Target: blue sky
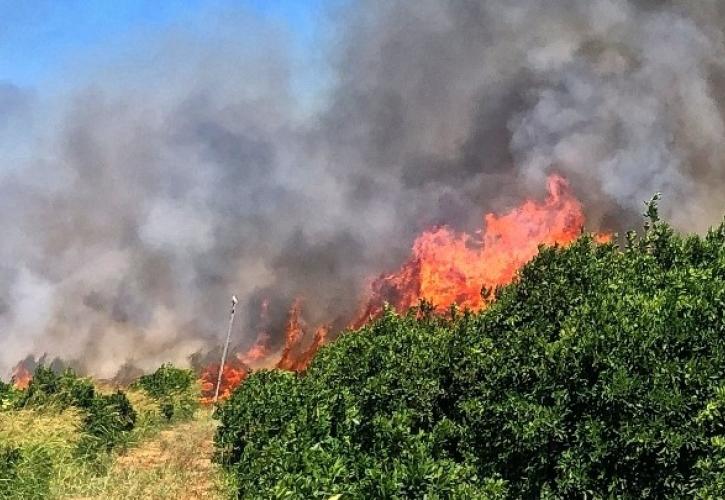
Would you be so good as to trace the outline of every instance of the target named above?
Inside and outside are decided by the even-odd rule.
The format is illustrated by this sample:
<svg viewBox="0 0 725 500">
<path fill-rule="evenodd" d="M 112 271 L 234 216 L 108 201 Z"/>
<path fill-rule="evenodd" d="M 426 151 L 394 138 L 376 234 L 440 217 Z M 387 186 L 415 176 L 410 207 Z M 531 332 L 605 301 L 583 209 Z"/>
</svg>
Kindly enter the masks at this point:
<svg viewBox="0 0 725 500">
<path fill-rule="evenodd" d="M 65 65 L 100 47 L 111 50 L 139 32 L 159 30 L 174 26 L 183 26 L 203 17 L 202 12 L 220 8 L 239 7 L 288 28 L 297 47 L 304 51 L 314 42 L 325 0 L 64 0 L 0 0 L 0 80 L 22 86 L 39 86 L 61 76 Z M 213 26 L 201 28 L 213 30 Z"/>
</svg>

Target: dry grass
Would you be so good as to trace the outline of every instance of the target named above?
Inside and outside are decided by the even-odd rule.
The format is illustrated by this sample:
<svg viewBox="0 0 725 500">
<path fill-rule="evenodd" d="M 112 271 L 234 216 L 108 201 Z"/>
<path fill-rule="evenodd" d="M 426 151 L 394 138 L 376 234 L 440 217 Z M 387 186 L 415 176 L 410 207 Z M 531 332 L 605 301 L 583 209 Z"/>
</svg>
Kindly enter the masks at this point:
<svg viewBox="0 0 725 500">
<path fill-rule="evenodd" d="M 216 499 L 229 498 L 233 489 L 225 474 L 212 462 L 214 424 L 207 410 L 200 410 L 192 421 L 179 424 L 161 431 L 151 439 L 142 442 L 116 458 L 106 475 L 95 478 L 91 484 L 85 484 L 84 494 L 71 495 L 66 498 L 131 499 Z"/>
<path fill-rule="evenodd" d="M 51 408 L 11 411 L 0 412 L 0 443 L 20 448 L 30 461 L 34 455 L 41 453 L 49 458 L 52 465 L 50 489 L 53 497 L 63 496 L 61 492 L 87 481 L 100 469 L 110 462 L 110 457 L 103 457 L 98 463 L 90 464 L 80 459 L 75 452 L 77 444 L 81 436 L 78 429 L 82 415 L 76 410 L 69 409 L 61 411 Z M 10 492 L 22 498 L 26 493 Z M 34 478 L 29 478 L 31 484 Z"/>
<path fill-rule="evenodd" d="M 208 409 L 200 409 L 192 420 L 168 426 L 159 414 L 157 404 L 141 392 L 131 391 L 128 395 L 139 416 L 136 427 L 123 447 L 115 454 L 101 456 L 98 461 L 90 463 L 77 456 L 75 452 L 80 436 L 78 428 L 82 414 L 73 410 L 58 411 L 51 408 L 0 412 L 0 443 L 21 447 L 31 454 L 41 450 L 52 459 L 50 494 L 52 498 L 77 499 L 211 499 L 230 498 L 234 490 L 226 475 L 211 461 L 215 423 Z"/>
<path fill-rule="evenodd" d="M 46 447 L 72 450 L 80 437 L 77 430 L 81 417 L 80 413 L 75 410 L 67 410 L 60 412 L 48 408 L 48 410 L 24 410 L 0 412 L 0 442 L 14 446 L 36 446 L 41 445 Z"/>
</svg>

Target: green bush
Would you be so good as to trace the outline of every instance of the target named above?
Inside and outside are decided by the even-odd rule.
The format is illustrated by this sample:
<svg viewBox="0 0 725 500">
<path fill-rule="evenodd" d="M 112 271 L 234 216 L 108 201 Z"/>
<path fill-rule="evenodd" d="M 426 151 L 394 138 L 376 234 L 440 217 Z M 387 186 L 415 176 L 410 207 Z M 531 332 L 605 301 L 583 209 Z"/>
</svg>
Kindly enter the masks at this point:
<svg viewBox="0 0 725 500">
<path fill-rule="evenodd" d="M 5 410 L 11 409 L 16 407 L 21 396 L 22 396 L 22 392 L 9 383 L 5 383 L 0 379 L 0 411 Z"/>
<path fill-rule="evenodd" d="M 92 457 L 103 451 L 109 451 L 124 439 L 134 427 L 136 419 L 136 413 L 125 394 L 118 390 L 115 394 L 107 395 L 97 395 L 91 401 L 90 405 L 86 408 L 87 412 L 83 419 L 83 436 L 78 445 L 79 453 L 85 456 Z"/>
<path fill-rule="evenodd" d="M 136 413 L 125 394 L 120 391 L 110 395 L 97 394 L 90 379 L 78 377 L 70 368 L 59 375 L 47 367 L 39 364 L 29 385 L 17 402 L 17 406 L 26 408 L 37 407 L 48 407 L 60 411 L 72 407 L 80 408 L 84 413 L 81 429 L 83 435 L 78 445 L 79 454 L 90 457 L 96 456 L 100 451 L 109 451 L 124 439 L 133 428 L 136 420 Z"/>
<path fill-rule="evenodd" d="M 241 498 L 321 497 L 343 493 L 343 498 L 429 497 L 442 498 L 721 497 L 725 483 L 725 223 L 703 237 L 678 235 L 658 219 L 654 202 L 648 206 L 649 221 L 641 238 L 629 233 L 624 249 L 614 244 L 598 244 L 586 235 L 567 248 L 543 248 L 512 285 L 498 289 L 495 302 L 480 314 L 452 311 L 449 318 L 432 316 L 427 306 L 403 316 L 388 311 L 377 321 L 322 348 L 304 376 L 275 372 L 256 372 L 221 406 L 216 441 L 218 459 L 237 474 Z"/>
<path fill-rule="evenodd" d="M 36 369 L 28 387 L 18 400 L 18 406 L 25 407 L 54 406 L 61 410 L 73 406 L 84 409 L 90 406 L 95 396 L 95 389 L 90 379 L 78 377 L 71 369 L 67 369 L 60 375 L 56 374 L 51 368 L 39 365 Z"/>
<path fill-rule="evenodd" d="M 170 364 L 164 364 L 153 373 L 141 376 L 133 385 L 144 390 L 150 396 L 158 402 L 161 413 L 168 421 L 174 419 L 181 420 L 190 418 L 198 407 L 200 395 L 194 373 L 190 370 L 177 368 Z"/>
</svg>

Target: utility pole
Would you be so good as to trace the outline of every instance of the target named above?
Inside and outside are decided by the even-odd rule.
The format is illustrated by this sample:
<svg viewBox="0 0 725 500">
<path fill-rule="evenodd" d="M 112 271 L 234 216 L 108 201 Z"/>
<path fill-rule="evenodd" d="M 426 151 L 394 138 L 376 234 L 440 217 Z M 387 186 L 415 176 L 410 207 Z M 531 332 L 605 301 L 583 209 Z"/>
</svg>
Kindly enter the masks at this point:
<svg viewBox="0 0 725 500">
<path fill-rule="evenodd" d="M 216 387 L 213 402 L 216 403 L 218 399 L 221 381 L 225 363 L 228 350 L 233 323 L 235 314 L 235 309 L 238 302 L 236 295 L 232 295 L 231 304 L 231 308 L 230 317 L 226 339 L 222 354 Z"/>
</svg>

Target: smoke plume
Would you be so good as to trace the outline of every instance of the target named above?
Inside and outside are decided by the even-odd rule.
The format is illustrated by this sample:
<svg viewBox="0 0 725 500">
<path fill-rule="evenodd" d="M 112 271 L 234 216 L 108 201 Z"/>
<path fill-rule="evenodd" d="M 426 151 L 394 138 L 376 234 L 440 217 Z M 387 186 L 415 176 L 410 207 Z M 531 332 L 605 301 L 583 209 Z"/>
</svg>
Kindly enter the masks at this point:
<svg viewBox="0 0 725 500">
<path fill-rule="evenodd" d="M 239 294 L 242 320 L 234 335 L 239 344 L 251 347 L 262 328 L 270 334 L 270 349 L 279 349 L 287 310 L 298 296 L 308 322 L 342 328 L 355 313 L 367 279 L 402 263 L 420 230 L 441 223 L 463 230 L 480 227 L 483 212 L 506 210 L 528 196 L 543 197 L 546 176 L 554 171 L 568 178 L 585 208 L 590 229 L 622 230 L 637 224 L 643 201 L 659 190 L 664 194 L 663 215 L 684 231 L 701 231 L 720 220 L 725 209 L 725 8 L 720 1 L 568 0 L 422 0 L 356 2 L 335 6 L 319 53 L 302 62 L 285 31 L 242 13 L 219 12 L 208 19 L 219 26 L 212 35 L 176 27 L 83 69 L 68 87 L 54 93 L 0 84 L 0 375 L 26 355 L 49 353 L 99 377 L 112 377 L 123 365 L 148 370 L 167 360 L 185 364 L 192 353 L 215 348 L 224 336 L 229 295 Z M 318 72 L 326 77 L 315 85 L 299 75 Z M 269 304 L 261 326 L 261 304 Z"/>
</svg>

